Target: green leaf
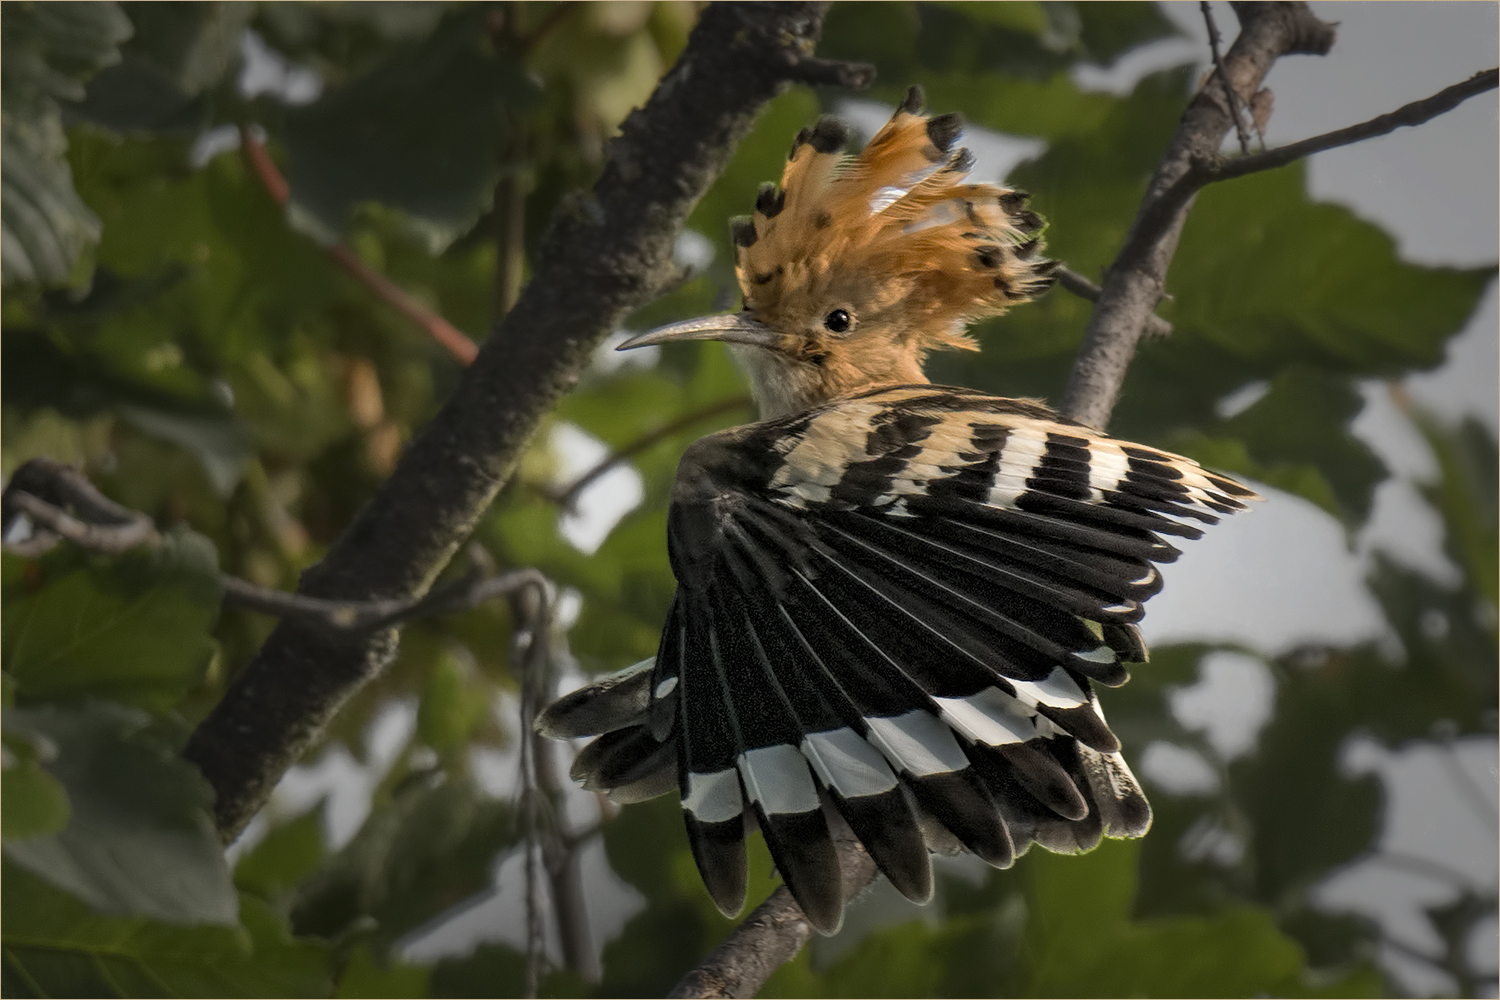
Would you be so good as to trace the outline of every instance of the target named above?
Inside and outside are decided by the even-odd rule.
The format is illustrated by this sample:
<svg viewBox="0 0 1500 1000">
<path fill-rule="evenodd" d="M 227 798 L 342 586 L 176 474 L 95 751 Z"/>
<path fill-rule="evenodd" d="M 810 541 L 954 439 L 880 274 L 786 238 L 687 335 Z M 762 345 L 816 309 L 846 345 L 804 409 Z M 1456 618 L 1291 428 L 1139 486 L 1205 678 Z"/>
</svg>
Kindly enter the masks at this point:
<svg viewBox="0 0 1500 1000">
<path fill-rule="evenodd" d="M 908 85 L 950 74 L 977 82 L 985 75 L 1038 80 L 1064 74 L 1079 60 L 1108 65 L 1130 48 L 1177 33 L 1175 27 L 1148 3 L 1114 3 L 1106 13 L 1097 4 L 887 3 L 844 3 L 831 9 L 819 48 L 820 55 L 875 62 L 879 82 L 870 95 L 885 100 L 896 100 Z M 1069 128 L 1067 122 L 1052 127 Z"/>
<path fill-rule="evenodd" d="M 474 731 L 485 719 L 489 711 L 489 700 L 484 695 L 484 685 L 475 682 L 466 663 L 450 651 L 443 651 L 418 702 L 417 732 L 420 739 L 440 755 L 452 754 L 466 747 Z"/>
<path fill-rule="evenodd" d="M 326 946 L 290 937 L 284 920 L 251 896 L 241 897 L 239 926 L 175 926 L 149 920 L 99 916 L 30 873 L 8 862 L 4 865 L 3 936 L 7 995 L 145 997 L 309 997 L 330 995 L 332 987 Z"/>
<path fill-rule="evenodd" d="M 366 946 L 360 944 L 352 951 L 339 976 L 335 996 L 340 998 L 409 998 L 429 996 L 429 980 L 433 978 L 434 971 L 425 967 L 405 965 L 394 962 L 383 964 L 374 957 Z M 492 980 L 487 983 L 487 992 L 500 995 L 499 985 Z"/>
<path fill-rule="evenodd" d="M 8 841 L 56 834 L 65 828 L 72 814 L 66 792 L 60 783 L 42 768 L 41 761 L 55 759 L 56 747 L 47 740 L 8 727 L 4 734 L 3 766 L 4 808 L 0 813 L 0 837 Z"/>
<path fill-rule="evenodd" d="M 64 699 L 113 698 L 160 712 L 170 709 L 201 677 L 213 649 L 208 633 L 218 615 L 220 597 L 216 552 L 207 539 L 182 527 L 167 533 L 157 546 L 139 548 L 116 558 L 66 569 L 36 592 L 12 597 L 5 602 L 3 648 L 7 672 L 18 682 L 18 700 L 23 704 Z M 60 555 L 43 566 L 66 566 L 68 557 Z"/>
<path fill-rule="evenodd" d="M 379 67 L 340 87 L 332 88 L 314 103 L 287 112 L 286 137 L 294 219 L 299 209 L 325 238 L 345 231 L 355 205 L 369 200 L 399 208 L 425 225 L 431 251 L 437 252 L 469 228 L 491 200 L 493 186 L 508 150 L 508 114 L 532 103 L 536 91 L 512 55 L 487 50 L 481 25 L 486 12 L 474 7 L 460 10 L 416 47 L 397 51 Z"/>
<path fill-rule="evenodd" d="M 62 155 L 65 143 L 55 122 L 21 123 L 7 119 L 0 128 L 0 256 L 4 285 L 24 284 L 51 287 L 70 283 L 74 267 L 84 250 L 97 242 L 101 229 L 96 215 L 76 196 L 70 170 Z"/>
<path fill-rule="evenodd" d="M 1014 3 L 998 4 L 979 2 L 944 2 L 943 6 L 977 23 L 1006 29 L 1013 32 L 1039 36 L 1048 28 L 1049 21 L 1044 4 L 1022 0 Z"/>
<path fill-rule="evenodd" d="M 0 189 L 0 258 L 4 285 L 68 285 L 82 253 L 99 239 L 100 221 L 78 196 L 64 155 L 67 147 L 57 100 L 75 100 L 83 94 L 80 82 L 119 58 L 117 44 L 130 34 L 129 22 L 114 2 L 80 5 L 43 3 L 8 5 L 0 35 Z"/>
<path fill-rule="evenodd" d="M 1456 428 L 1445 428 L 1434 419 L 1419 413 L 1416 421 L 1438 460 L 1440 479 L 1424 487 L 1423 493 L 1442 515 L 1447 529 L 1445 547 L 1449 555 L 1463 568 L 1472 586 L 1494 607 L 1500 597 L 1500 561 L 1495 557 L 1500 548 L 1497 524 L 1500 520 L 1500 500 L 1495 486 L 1500 474 L 1496 443 L 1484 426 L 1471 417 Z"/>
<path fill-rule="evenodd" d="M 193 414 L 120 403 L 115 408 L 123 419 L 147 434 L 182 447 L 198 460 L 215 492 L 222 497 L 228 497 L 238 484 L 252 455 L 244 429 L 239 423 L 220 414 Z"/>
<path fill-rule="evenodd" d="M 332 938 L 362 920 L 374 919 L 373 944 L 383 947 L 446 910 L 489 888 L 494 858 L 514 842 L 514 819 L 510 808 L 486 796 L 470 779 L 451 779 L 435 785 L 432 774 L 413 776 L 395 791 L 390 802 L 377 804 L 356 837 L 299 886 L 291 911 L 296 930 Z"/>
<path fill-rule="evenodd" d="M 119 61 L 118 45 L 132 34 L 131 24 L 117 3 L 105 2 L 85 6 L 42 3 L 18 4 L 8 7 L 0 38 L 3 49 L 3 66 L 0 70 L 0 85 L 7 111 L 17 107 L 35 113 L 47 100 L 78 100 L 83 94 L 82 82 L 101 69 Z"/>
<path fill-rule="evenodd" d="M 324 807 L 321 803 L 297 817 L 272 828 L 264 838 L 241 856 L 234 869 L 234 881 L 237 888 L 268 901 L 274 901 L 290 891 L 316 871 L 326 857 L 322 816 Z"/>
<path fill-rule="evenodd" d="M 1089 62 L 1106 67 L 1134 48 L 1163 39 L 1182 36 L 1181 30 L 1154 3 L 1074 3 L 1081 17 L 1079 42 Z"/>
<path fill-rule="evenodd" d="M 102 914 L 143 916 L 164 922 L 234 924 L 237 906 L 222 851 L 209 814 L 213 793 L 194 768 L 141 730 L 150 721 L 144 712 L 99 702 L 82 708 L 41 707 L 5 709 L 4 725 L 56 747 L 56 756 L 42 765 L 65 789 L 73 811 L 64 829 L 52 835 L 5 843 L 4 857 L 65 890 Z"/>
<path fill-rule="evenodd" d="M 1209 466 L 1254 477 L 1297 493 L 1318 504 L 1353 528 L 1363 523 L 1369 515 L 1376 485 L 1388 475 L 1384 465 L 1369 447 L 1350 432 L 1350 425 L 1365 404 L 1351 379 L 1300 365 L 1285 367 L 1272 382 L 1267 392 L 1245 411 L 1218 423 L 1210 433 L 1242 444 L 1248 465 L 1229 464 L 1239 459 L 1223 446 L 1210 453 L 1195 453 L 1192 435 L 1172 444 Z"/>
<path fill-rule="evenodd" d="M 1421 266 L 1399 260 L 1392 236 L 1341 206 L 1308 200 L 1305 163 L 1299 164 L 1211 186 L 1201 193 L 1189 217 L 1168 280 L 1177 302 L 1170 315 L 1180 335 L 1204 339 L 1230 356 L 1261 362 L 1300 362 L 1367 376 L 1389 376 L 1440 364 L 1447 339 L 1463 327 L 1494 274 L 1494 267 L 1463 269 Z"/>
<path fill-rule="evenodd" d="M 199 95 L 222 84 L 239 63 L 240 39 L 254 11 L 253 4 L 206 2 L 183 8 L 169 2 L 132 2 L 126 9 L 136 31 L 123 49 L 121 62 L 100 73 L 90 84 L 78 115 L 116 131 L 141 130 L 174 130 L 190 133 L 208 124 L 211 118 L 210 103 Z"/>
<path fill-rule="evenodd" d="M 1068 72 L 1078 60 L 1107 65 L 1131 48 L 1178 32 L 1151 4 L 985 3 L 845 3 L 831 9 L 819 51 L 823 54 L 875 63 L 878 83 L 865 96 L 884 103 L 895 103 L 910 84 L 921 83 L 934 111 L 960 110 L 969 121 L 1003 132 L 1054 138 L 1070 135 L 1089 135 L 1098 129 L 1119 98 L 1081 90 Z"/>
<path fill-rule="evenodd" d="M 1305 957 L 1297 944 L 1280 932 L 1267 909 L 1227 906 L 1207 917 L 1134 921 L 1129 913 L 1135 893 L 1139 842 L 1108 841 L 1086 856 L 1066 857 L 1034 851 L 1018 869 L 1025 878 L 1030 917 L 1027 929 L 1027 986 L 1023 996 L 1242 996 L 1267 993 L 1286 996 L 1322 995 L 1318 984 L 1305 976 Z"/>
</svg>

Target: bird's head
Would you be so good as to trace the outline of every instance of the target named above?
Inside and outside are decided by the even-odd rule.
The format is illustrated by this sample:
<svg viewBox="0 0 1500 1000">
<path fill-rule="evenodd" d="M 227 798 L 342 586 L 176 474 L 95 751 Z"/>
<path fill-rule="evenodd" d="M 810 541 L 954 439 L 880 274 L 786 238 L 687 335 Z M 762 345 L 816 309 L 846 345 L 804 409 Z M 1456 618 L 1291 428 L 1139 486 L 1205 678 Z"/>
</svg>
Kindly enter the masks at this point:
<svg viewBox="0 0 1500 1000">
<path fill-rule="evenodd" d="M 1055 263 L 1040 256 L 1042 219 L 1024 207 L 1027 195 L 992 185 L 963 183 L 974 162 L 968 150 L 954 147 L 963 123 L 956 114 L 928 118 L 921 113 L 922 91 L 913 86 L 892 118 L 854 159 L 841 154 L 849 131 L 842 121 L 826 116 L 796 137 L 780 186 L 762 185 L 753 216 L 732 221 L 737 277 L 744 299 L 743 311 L 674 324 L 628 340 L 620 350 L 678 340 L 722 340 L 731 344 L 749 376 L 762 418 L 774 417 L 882 385 L 926 382 L 921 365 L 928 350 L 976 347 L 964 330 L 971 321 L 998 314 L 1050 287 Z"/>
</svg>

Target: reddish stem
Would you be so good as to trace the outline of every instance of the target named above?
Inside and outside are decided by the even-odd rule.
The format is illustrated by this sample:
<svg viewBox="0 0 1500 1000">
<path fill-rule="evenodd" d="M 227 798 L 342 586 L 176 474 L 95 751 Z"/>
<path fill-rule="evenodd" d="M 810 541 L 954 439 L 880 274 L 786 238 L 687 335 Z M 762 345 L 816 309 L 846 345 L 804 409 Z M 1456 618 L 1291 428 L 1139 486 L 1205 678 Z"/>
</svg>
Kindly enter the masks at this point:
<svg viewBox="0 0 1500 1000">
<path fill-rule="evenodd" d="M 382 301 L 393 307 L 415 323 L 462 364 L 470 365 L 477 354 L 478 348 L 474 341 L 442 317 L 366 264 L 345 244 L 337 243 L 323 248 L 334 262 Z M 241 125 L 239 132 L 245 158 L 269 195 L 280 206 L 285 207 L 290 199 L 289 185 L 262 144 L 249 126 Z"/>
</svg>

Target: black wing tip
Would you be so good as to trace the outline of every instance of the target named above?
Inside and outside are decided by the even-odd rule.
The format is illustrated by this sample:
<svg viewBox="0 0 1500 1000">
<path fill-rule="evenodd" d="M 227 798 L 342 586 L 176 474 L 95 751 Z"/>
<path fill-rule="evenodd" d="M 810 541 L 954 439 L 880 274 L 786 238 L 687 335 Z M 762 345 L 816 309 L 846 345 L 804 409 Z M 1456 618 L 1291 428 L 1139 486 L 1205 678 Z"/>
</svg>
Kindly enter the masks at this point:
<svg viewBox="0 0 1500 1000">
<path fill-rule="evenodd" d="M 649 693 L 654 657 L 599 679 L 588 685 L 559 698 L 538 714 L 532 725 L 533 731 L 545 737 L 558 740 L 600 735 L 638 724 L 649 707 Z"/>
<path fill-rule="evenodd" d="M 1015 844 L 992 795 L 971 766 L 962 770 L 906 779 L 918 802 L 969 851 L 996 868 L 1010 868 L 1016 856 Z"/>
<path fill-rule="evenodd" d="M 924 904 L 932 898 L 933 882 L 930 855 L 917 819 L 903 791 L 899 787 L 885 793 L 847 798 L 830 793 L 836 809 L 844 818 L 876 865 L 896 889 L 913 902 Z"/>
<path fill-rule="evenodd" d="M 835 935 L 842 926 L 844 911 L 843 879 L 838 855 L 821 808 L 805 813 L 766 814 L 758 804 L 756 811 L 763 835 L 785 885 L 814 930 L 825 936 Z"/>
<path fill-rule="evenodd" d="M 725 917 L 734 918 L 743 910 L 746 898 L 748 869 L 743 815 L 722 822 L 706 823 L 698 820 L 688 812 L 684 812 L 689 842 L 697 868 L 714 904 Z"/>
</svg>

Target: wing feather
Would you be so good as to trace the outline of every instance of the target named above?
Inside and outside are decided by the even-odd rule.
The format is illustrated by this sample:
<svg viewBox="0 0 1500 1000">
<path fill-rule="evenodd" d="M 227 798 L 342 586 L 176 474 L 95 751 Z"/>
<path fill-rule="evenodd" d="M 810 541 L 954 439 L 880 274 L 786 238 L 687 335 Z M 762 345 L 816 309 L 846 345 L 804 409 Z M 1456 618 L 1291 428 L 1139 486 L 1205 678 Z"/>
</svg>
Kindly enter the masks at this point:
<svg viewBox="0 0 1500 1000">
<path fill-rule="evenodd" d="M 762 831 L 779 870 L 815 928 L 829 934 L 842 920 L 843 889 L 833 837 L 846 824 L 903 894 L 925 901 L 933 886 L 927 852 L 958 844 L 1001 867 L 1034 842 L 1054 852 L 1088 850 L 1103 836 L 1139 837 L 1151 823 L 1150 807 L 1121 755 L 1089 681 L 1119 685 L 1147 654 L 1135 623 L 1162 580 L 1155 566 L 1179 555 L 1162 536 L 1199 537 L 1198 526 L 1241 508 L 1255 494 L 1176 455 L 1120 442 L 1056 417 L 1039 404 L 936 386 L 904 386 L 868 392 L 803 414 L 726 431 L 697 443 L 684 458 L 669 519 L 669 549 L 679 585 L 656 659 L 559 701 L 538 723 L 556 736 L 599 735 L 574 765 L 580 780 L 630 800 L 667 788 L 674 765 L 694 858 L 718 907 L 737 913 L 746 895 L 745 831 L 752 818 Z M 804 185 L 816 190 L 823 156 L 794 161 Z M 905 136 L 913 124 L 897 117 L 892 132 Z M 801 211 L 794 191 L 786 211 Z"/>
</svg>

